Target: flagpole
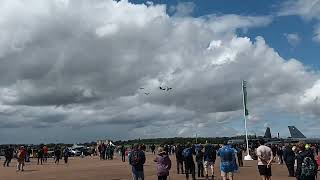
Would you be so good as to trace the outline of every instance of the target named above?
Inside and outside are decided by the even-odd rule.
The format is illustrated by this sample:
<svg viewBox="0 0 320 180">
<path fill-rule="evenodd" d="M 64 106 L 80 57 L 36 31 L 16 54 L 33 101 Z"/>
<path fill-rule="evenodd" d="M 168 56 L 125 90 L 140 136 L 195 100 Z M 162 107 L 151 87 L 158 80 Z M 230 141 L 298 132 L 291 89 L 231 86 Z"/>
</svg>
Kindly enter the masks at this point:
<svg viewBox="0 0 320 180">
<path fill-rule="evenodd" d="M 245 124 L 245 130 L 246 142 L 247 154 L 244 158 L 244 160 L 253 160 L 251 156 L 250 157 L 249 148 L 248 137 L 247 124 L 246 109 L 245 95 L 246 97 L 244 90 L 245 86 L 245 82 L 243 79 L 242 84 L 242 88 L 243 102 L 243 106 L 244 112 L 243 112 Z"/>
</svg>

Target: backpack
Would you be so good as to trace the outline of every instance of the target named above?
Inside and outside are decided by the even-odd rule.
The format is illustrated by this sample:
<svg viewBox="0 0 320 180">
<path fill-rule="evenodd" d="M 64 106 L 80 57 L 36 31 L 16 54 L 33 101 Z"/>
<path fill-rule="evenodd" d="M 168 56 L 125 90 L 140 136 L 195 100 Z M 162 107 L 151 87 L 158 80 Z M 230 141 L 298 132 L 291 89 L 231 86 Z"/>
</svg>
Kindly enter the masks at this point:
<svg viewBox="0 0 320 180">
<path fill-rule="evenodd" d="M 314 160 L 313 160 L 309 157 L 305 157 L 302 164 L 301 171 L 301 176 L 307 177 L 311 176 L 313 177 L 317 174 L 316 173 L 317 168 Z"/>
<path fill-rule="evenodd" d="M 205 160 L 215 161 L 216 159 L 216 151 L 213 146 L 209 145 L 205 147 Z"/>
<path fill-rule="evenodd" d="M 131 158 L 130 162 L 132 166 L 136 166 L 142 164 L 141 162 L 141 158 L 140 153 L 139 151 L 133 151 L 131 154 Z"/>
<path fill-rule="evenodd" d="M 182 155 L 185 159 L 192 157 L 192 149 L 191 148 L 187 148 L 183 150 Z"/>
</svg>

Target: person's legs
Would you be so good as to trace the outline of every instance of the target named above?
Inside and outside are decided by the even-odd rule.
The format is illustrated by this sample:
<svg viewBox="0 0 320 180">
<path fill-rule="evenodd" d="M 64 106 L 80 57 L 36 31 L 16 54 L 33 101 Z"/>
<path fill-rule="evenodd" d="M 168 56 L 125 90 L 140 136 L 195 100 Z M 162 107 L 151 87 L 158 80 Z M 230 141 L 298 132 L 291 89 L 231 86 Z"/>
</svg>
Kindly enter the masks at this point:
<svg viewBox="0 0 320 180">
<path fill-rule="evenodd" d="M 132 172 L 132 180 L 138 180 L 138 177 L 136 173 Z"/>
<path fill-rule="evenodd" d="M 228 175 L 229 180 L 233 180 L 233 172 L 229 172 Z"/>
<path fill-rule="evenodd" d="M 289 165 L 289 170 L 290 168 L 289 172 L 292 177 L 295 176 L 295 172 L 294 163 L 293 163 Z"/>
<path fill-rule="evenodd" d="M 212 175 L 212 180 L 214 177 L 214 163 L 212 162 L 210 166 Z"/>
<path fill-rule="evenodd" d="M 201 177 L 204 177 L 204 168 L 203 163 L 201 163 L 200 168 L 200 173 Z"/>
<path fill-rule="evenodd" d="M 185 171 L 186 179 L 189 179 L 189 175 L 190 171 L 191 167 L 190 169 L 190 163 L 189 162 L 185 162 Z"/>
<path fill-rule="evenodd" d="M 139 172 L 138 173 L 138 179 L 140 180 L 144 180 L 144 173 L 145 172 L 141 171 Z"/>
<path fill-rule="evenodd" d="M 16 168 L 17 166 L 17 169 L 15 170 L 20 171 L 20 164 L 21 164 L 18 160 Z"/>
<path fill-rule="evenodd" d="M 176 161 L 177 165 L 177 174 L 180 174 L 179 170 L 180 168 L 180 164 L 179 160 Z"/>
<path fill-rule="evenodd" d="M 186 173 L 184 171 L 184 161 L 180 161 L 181 165 L 180 163 L 181 167 L 181 174 L 182 174 Z"/>
<path fill-rule="evenodd" d="M 5 157 L 5 160 L 3 164 L 3 167 L 5 167 L 7 163 L 8 159 L 9 158 Z"/>
<path fill-rule="evenodd" d="M 24 170 L 25 163 L 23 161 L 21 164 L 21 171 L 25 171 Z"/>
<path fill-rule="evenodd" d="M 40 161 L 40 157 L 38 157 L 37 161 L 37 165 L 39 165 Z"/>
<path fill-rule="evenodd" d="M 11 164 L 12 157 L 10 157 L 9 159 L 8 157 L 7 167 L 9 167 L 10 162 Z"/>
<path fill-rule="evenodd" d="M 200 164 L 201 163 L 197 162 L 197 167 L 198 173 L 198 177 L 200 177 L 200 172 L 201 174 L 200 170 L 201 172 Z"/>
<path fill-rule="evenodd" d="M 227 173 L 226 173 L 222 171 L 221 172 L 221 176 L 223 180 L 227 180 Z"/>
<path fill-rule="evenodd" d="M 167 180 L 167 176 L 158 176 L 158 180 Z"/>
<path fill-rule="evenodd" d="M 194 162 L 192 162 L 191 167 L 191 172 L 193 180 L 197 179 L 195 177 L 195 166 Z"/>
</svg>

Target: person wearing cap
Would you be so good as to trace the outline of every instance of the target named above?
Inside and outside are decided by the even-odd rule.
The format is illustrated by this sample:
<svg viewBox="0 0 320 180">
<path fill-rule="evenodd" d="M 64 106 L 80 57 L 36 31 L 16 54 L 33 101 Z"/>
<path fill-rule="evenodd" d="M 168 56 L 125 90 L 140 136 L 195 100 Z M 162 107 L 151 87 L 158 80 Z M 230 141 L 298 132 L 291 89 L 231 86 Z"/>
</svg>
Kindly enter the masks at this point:
<svg viewBox="0 0 320 180">
<path fill-rule="evenodd" d="M 169 175 L 169 171 L 171 168 L 171 161 L 169 157 L 165 151 L 164 151 L 163 147 L 159 147 L 158 149 L 158 153 L 153 161 L 157 163 L 157 172 L 158 180 L 167 180 L 167 178 Z"/>
</svg>

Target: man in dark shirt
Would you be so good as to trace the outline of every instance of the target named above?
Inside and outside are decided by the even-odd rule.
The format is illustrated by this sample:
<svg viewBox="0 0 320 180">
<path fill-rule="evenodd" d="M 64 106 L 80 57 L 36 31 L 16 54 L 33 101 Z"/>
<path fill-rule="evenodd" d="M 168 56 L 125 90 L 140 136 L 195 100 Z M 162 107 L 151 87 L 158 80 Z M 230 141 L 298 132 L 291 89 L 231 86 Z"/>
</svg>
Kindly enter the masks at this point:
<svg viewBox="0 0 320 180">
<path fill-rule="evenodd" d="M 177 166 L 177 173 L 180 174 L 180 167 L 181 169 L 181 173 L 184 174 L 183 162 L 184 160 L 182 154 L 182 152 L 184 148 L 179 144 L 178 144 L 176 148 L 176 153 L 175 151 L 176 156 Z"/>
<path fill-rule="evenodd" d="M 279 159 L 279 163 L 282 164 L 283 164 L 283 151 L 282 147 L 283 149 L 282 145 L 279 145 L 278 149 L 277 150 L 277 155 Z"/>
<path fill-rule="evenodd" d="M 283 153 L 284 162 L 285 162 L 289 173 L 289 177 L 293 177 L 295 176 L 294 173 L 294 169 L 295 157 L 295 153 L 293 151 L 291 146 L 287 145 L 284 150 Z"/>
<path fill-rule="evenodd" d="M 126 150 L 125 146 L 123 144 L 120 149 L 122 158 L 122 162 L 125 162 Z"/>
<path fill-rule="evenodd" d="M 195 164 L 193 159 L 193 155 L 195 155 L 195 153 L 194 146 L 193 148 L 189 142 L 186 147 L 183 151 L 183 153 L 182 153 L 184 158 L 185 166 L 186 179 L 188 180 L 189 178 L 189 174 L 191 174 L 192 175 L 192 179 L 195 180 Z"/>
<path fill-rule="evenodd" d="M 138 180 L 140 178 L 142 180 L 144 180 L 144 169 L 143 167 L 146 160 L 145 155 L 143 151 L 138 145 L 134 145 L 132 150 L 129 156 L 129 163 L 132 167 L 132 172 L 133 180 Z"/>
<path fill-rule="evenodd" d="M 198 171 L 198 177 L 204 177 L 204 171 L 203 173 L 204 169 L 203 161 L 204 159 L 204 151 L 203 153 L 202 148 L 203 150 L 202 145 L 196 155 L 196 159 Z"/>
<path fill-rule="evenodd" d="M 13 153 L 14 151 L 12 147 L 10 146 L 8 146 L 6 150 L 5 148 L 5 160 L 3 164 L 4 168 L 5 166 L 9 167 L 9 165 L 13 157 Z"/>
</svg>

